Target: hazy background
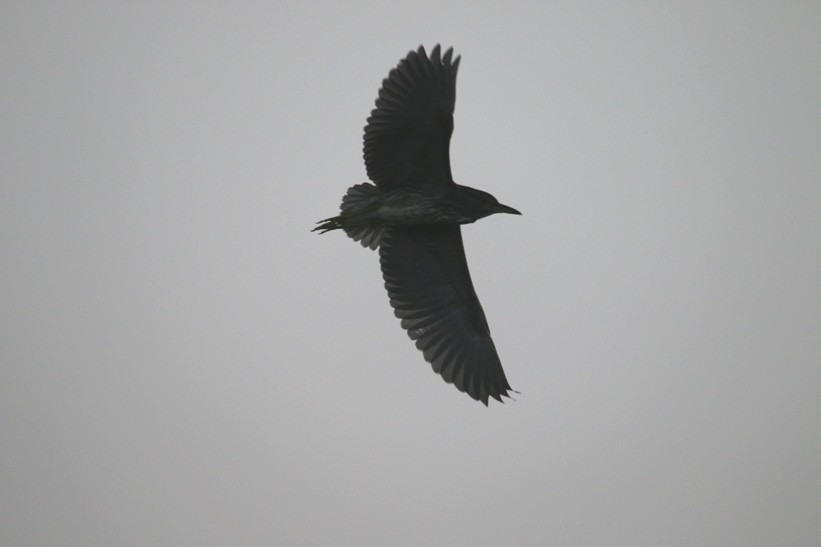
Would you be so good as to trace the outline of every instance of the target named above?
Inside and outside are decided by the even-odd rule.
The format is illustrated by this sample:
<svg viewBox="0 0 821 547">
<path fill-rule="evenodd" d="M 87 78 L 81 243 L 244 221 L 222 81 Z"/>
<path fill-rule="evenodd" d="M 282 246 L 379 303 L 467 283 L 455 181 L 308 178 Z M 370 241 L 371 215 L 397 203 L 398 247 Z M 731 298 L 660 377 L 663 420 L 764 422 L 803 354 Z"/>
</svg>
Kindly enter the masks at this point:
<svg viewBox="0 0 821 547">
<path fill-rule="evenodd" d="M 818 545 L 821 532 L 821 3 L 747 2 L 418 3 L 174 2 L 5 2 L 0 10 L 0 192 L 0 436 L 0 542 L 4 545 Z M 383 77 L 411 48 L 440 42 L 462 54 L 452 154 L 455 180 L 490 191 L 525 215 L 492 217 L 464 230 L 470 267 L 517 401 L 485 408 L 434 375 L 394 318 L 382 285 L 377 256 L 338 234 L 310 234 L 313 222 L 334 214 L 346 187 L 365 180 L 360 134 Z"/>
</svg>

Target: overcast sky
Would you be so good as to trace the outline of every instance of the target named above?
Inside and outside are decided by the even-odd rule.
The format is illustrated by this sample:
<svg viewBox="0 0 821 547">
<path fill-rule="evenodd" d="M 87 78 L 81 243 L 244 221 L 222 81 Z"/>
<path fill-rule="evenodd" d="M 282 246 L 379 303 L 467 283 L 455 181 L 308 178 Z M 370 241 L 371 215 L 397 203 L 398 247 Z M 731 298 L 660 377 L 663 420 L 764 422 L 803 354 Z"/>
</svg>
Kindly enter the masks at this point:
<svg viewBox="0 0 821 547">
<path fill-rule="evenodd" d="M 17 546 L 222 545 L 817 545 L 821 538 L 821 4 L 817 2 L 509 2 L 315 3 L 275 2 L 6 2 L 0 10 L 0 493 L 0 544 Z M 524 216 L 497 215 L 463 229 L 468 262 L 516 400 L 485 408 L 436 376 L 393 317 L 375 255 L 337 232 L 320 236 L 309 231 L 315 221 L 333 215 L 347 186 L 366 181 L 360 135 L 382 79 L 410 49 L 441 43 L 462 54 L 451 156 L 455 180 L 490 192 Z"/>
</svg>

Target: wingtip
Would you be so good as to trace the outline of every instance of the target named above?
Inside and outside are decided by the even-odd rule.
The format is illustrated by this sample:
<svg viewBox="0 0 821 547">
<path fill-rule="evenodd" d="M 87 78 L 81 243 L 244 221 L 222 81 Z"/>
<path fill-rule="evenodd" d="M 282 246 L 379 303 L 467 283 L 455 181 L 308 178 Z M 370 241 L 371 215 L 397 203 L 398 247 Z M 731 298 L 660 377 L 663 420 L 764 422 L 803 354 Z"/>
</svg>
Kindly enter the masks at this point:
<svg viewBox="0 0 821 547">
<path fill-rule="evenodd" d="M 476 396 L 469 394 L 473 398 L 482 403 L 487 407 L 489 407 L 489 401 L 491 397 L 497 401 L 502 404 L 506 404 L 505 398 L 515 402 L 518 400 L 510 395 L 511 391 L 512 393 L 521 394 L 517 391 L 509 388 L 496 392 L 487 394 L 483 394 L 480 396 Z"/>
<path fill-rule="evenodd" d="M 442 54 L 442 47 L 440 43 L 436 43 L 428 55 L 424 46 L 425 45 L 421 45 L 415 50 L 409 51 L 406 57 L 417 56 L 428 59 L 435 64 L 439 64 L 440 63 L 445 66 L 449 66 L 455 70 L 458 66 L 461 59 L 461 55 L 457 55 L 454 59 L 453 54 L 453 47 L 448 47 Z"/>
<path fill-rule="evenodd" d="M 442 61 L 445 66 L 448 66 L 451 62 L 453 53 L 453 49 L 454 48 L 450 47 L 445 51 L 445 53 L 442 58 Z"/>
<path fill-rule="evenodd" d="M 432 50 L 431 52 L 431 56 L 430 58 L 434 65 L 440 65 L 441 63 L 440 50 L 441 49 L 439 44 L 436 44 Z"/>
</svg>

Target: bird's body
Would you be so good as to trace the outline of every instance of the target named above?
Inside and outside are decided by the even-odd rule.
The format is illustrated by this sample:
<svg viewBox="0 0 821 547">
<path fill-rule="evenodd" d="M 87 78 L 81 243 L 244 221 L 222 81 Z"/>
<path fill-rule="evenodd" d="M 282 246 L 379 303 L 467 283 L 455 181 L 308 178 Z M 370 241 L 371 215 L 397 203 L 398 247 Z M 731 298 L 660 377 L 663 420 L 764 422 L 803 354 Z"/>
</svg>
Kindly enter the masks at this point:
<svg viewBox="0 0 821 547">
<path fill-rule="evenodd" d="M 363 246 L 379 250 L 384 280 L 396 315 L 434 370 L 462 391 L 487 405 L 489 396 L 500 400 L 511 389 L 506 379 L 488 328 L 484 313 L 473 288 L 464 254 L 460 226 L 495 213 L 520 214 L 516 210 L 501 204 L 488 193 L 454 183 L 451 174 L 448 148 L 453 125 L 456 74 L 460 58 L 452 59 L 452 49 L 441 56 L 437 45 L 428 57 L 423 48 L 409 54 L 385 80 L 365 131 L 364 156 L 369 177 L 375 184 L 363 183 L 351 187 L 343 198 L 339 215 L 320 222 L 316 229 L 323 233 L 340 228 Z"/>
<path fill-rule="evenodd" d="M 448 187 L 434 186 L 412 186 L 383 192 L 373 185 L 364 183 L 352 187 L 343 202 L 341 214 L 321 222 L 316 229 L 322 232 L 340 228 L 350 231 L 354 228 L 365 226 L 380 228 L 391 226 L 404 226 L 446 224 L 457 225 L 470 223 L 496 212 L 511 212 L 518 214 L 515 210 L 497 203 L 489 194 L 469 187 L 453 184 Z"/>
</svg>

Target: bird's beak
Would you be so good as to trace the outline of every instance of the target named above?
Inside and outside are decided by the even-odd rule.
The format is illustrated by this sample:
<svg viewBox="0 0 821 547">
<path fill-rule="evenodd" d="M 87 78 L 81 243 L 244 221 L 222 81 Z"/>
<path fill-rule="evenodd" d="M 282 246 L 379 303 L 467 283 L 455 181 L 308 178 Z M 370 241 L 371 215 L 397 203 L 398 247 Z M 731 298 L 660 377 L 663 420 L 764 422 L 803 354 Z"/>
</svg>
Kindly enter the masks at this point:
<svg viewBox="0 0 821 547">
<path fill-rule="evenodd" d="M 521 215 L 521 213 L 517 210 L 511 207 L 502 204 L 498 204 L 494 212 L 499 213 L 506 213 L 510 214 Z"/>
</svg>

